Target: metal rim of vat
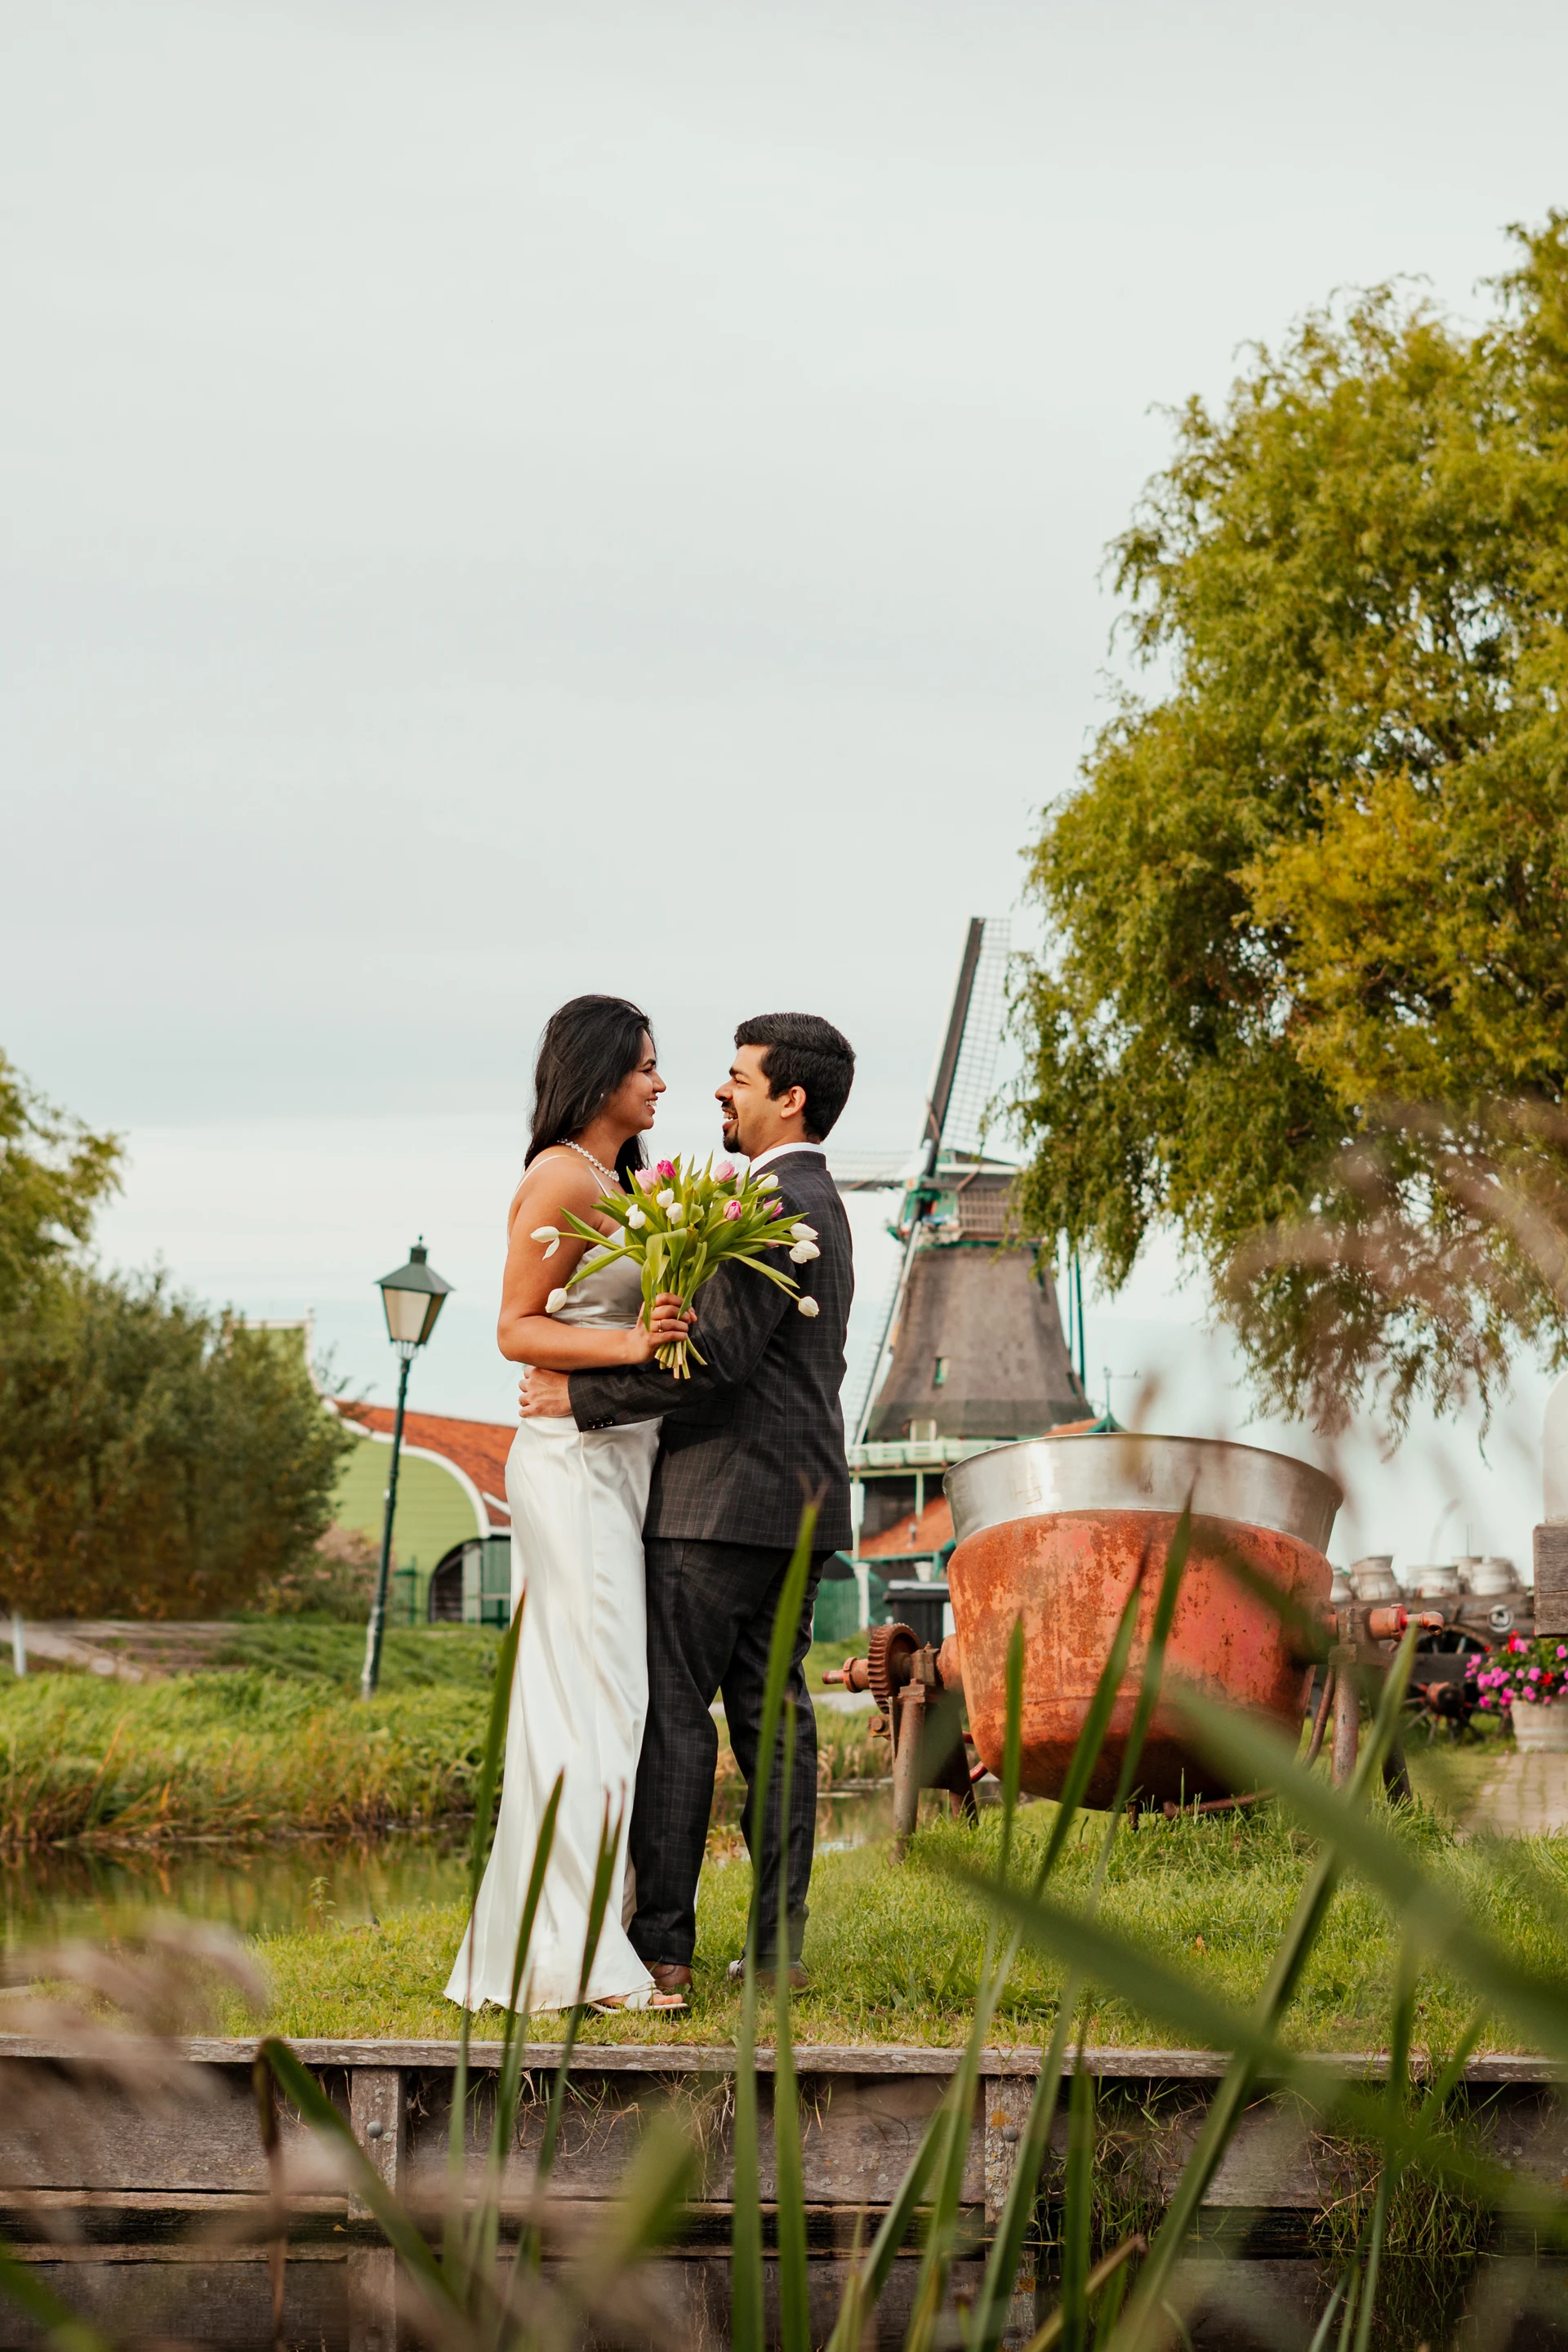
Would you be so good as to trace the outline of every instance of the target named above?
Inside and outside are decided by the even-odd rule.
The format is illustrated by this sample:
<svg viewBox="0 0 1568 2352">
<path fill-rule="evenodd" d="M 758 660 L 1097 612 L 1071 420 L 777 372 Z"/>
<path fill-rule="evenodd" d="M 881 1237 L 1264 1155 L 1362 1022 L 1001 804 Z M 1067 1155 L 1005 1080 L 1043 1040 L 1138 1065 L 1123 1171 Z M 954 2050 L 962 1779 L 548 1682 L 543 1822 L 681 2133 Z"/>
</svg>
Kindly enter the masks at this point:
<svg viewBox="0 0 1568 2352">
<path fill-rule="evenodd" d="M 955 1541 L 1014 1520 L 1071 1512 L 1103 1510 L 1180 1513 L 1190 1498 L 1194 1515 L 1270 1529 L 1324 1552 L 1343 1491 L 1326 1472 L 1293 1457 L 1226 1441 L 1110 1433 L 1024 1440 L 975 1454 L 948 1470 L 943 1486 L 952 1505 Z"/>
</svg>

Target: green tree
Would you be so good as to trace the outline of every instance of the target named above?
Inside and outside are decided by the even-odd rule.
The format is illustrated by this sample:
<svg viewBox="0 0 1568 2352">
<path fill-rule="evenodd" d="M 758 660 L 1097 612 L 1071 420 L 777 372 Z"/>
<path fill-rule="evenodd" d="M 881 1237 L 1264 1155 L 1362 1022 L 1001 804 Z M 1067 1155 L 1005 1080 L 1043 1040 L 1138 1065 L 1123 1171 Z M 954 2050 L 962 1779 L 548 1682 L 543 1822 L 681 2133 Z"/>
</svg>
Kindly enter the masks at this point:
<svg viewBox="0 0 1568 2352">
<path fill-rule="evenodd" d="M 0 1051 L 0 1316 L 6 1312 L 89 1235 L 94 1214 L 105 1197 L 118 1186 L 121 1144 L 114 1135 L 95 1134 L 43 1101 Z"/>
<path fill-rule="evenodd" d="M 353 1441 L 314 1389 L 302 1353 L 278 1334 L 248 1329 L 227 1314 L 217 1318 L 171 1291 L 162 1276 L 144 1280 L 70 1268 L 5 1323 L 0 1349 L 0 1602 L 35 1615 L 203 1616 L 230 1612 L 306 1560 L 329 1523 L 337 1467 Z"/>
<path fill-rule="evenodd" d="M 48 1108 L 0 1056 L 0 1605 L 35 1615 L 199 1615 L 231 1611 L 306 1566 L 328 1524 L 338 1466 L 353 1440 L 321 1402 L 301 1350 L 283 1335 L 250 1330 L 230 1314 L 215 1315 L 173 1291 L 163 1275 L 147 1279 L 101 1272 L 85 1257 L 95 1209 L 114 1184 L 121 1146 Z"/>
<path fill-rule="evenodd" d="M 1170 1223 L 1206 1264 L 1266 1398 L 1331 1423 L 1379 1386 L 1399 1419 L 1423 1391 L 1439 1406 L 1496 1381 L 1521 1339 L 1563 1360 L 1567 1333 L 1560 1265 L 1568 1015 L 1568 215 L 1516 234 L 1521 257 L 1483 331 L 1465 335 L 1426 304 L 1384 289 L 1308 319 L 1279 356 L 1258 351 L 1218 416 L 1194 399 L 1176 418 L 1176 453 L 1112 552 L 1133 646 L 1162 690 L 1121 705 L 1029 853 L 1031 886 L 1048 916 L 1048 950 L 1025 971 L 1017 1004 L 1029 1057 L 1018 1108 L 1032 1151 L 1025 1203 L 1038 1224 L 1094 1253 L 1112 1287 L 1123 1282 L 1152 1224 Z"/>
</svg>

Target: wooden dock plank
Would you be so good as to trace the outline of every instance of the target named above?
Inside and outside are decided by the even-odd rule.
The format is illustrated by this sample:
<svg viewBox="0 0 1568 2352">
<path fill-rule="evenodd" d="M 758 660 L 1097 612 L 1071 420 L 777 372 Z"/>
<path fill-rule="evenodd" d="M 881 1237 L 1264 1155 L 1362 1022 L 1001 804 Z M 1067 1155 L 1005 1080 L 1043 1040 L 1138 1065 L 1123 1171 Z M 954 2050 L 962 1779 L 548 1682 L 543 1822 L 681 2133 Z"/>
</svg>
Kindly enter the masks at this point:
<svg viewBox="0 0 1568 2352">
<path fill-rule="evenodd" d="M 794 2053 L 799 2074 L 949 2076 L 957 2071 L 963 2054 L 958 2048 L 893 2044 L 802 2044 Z M 579 2044 L 573 2053 L 572 2072 L 585 2074 L 724 2075 L 734 2071 L 735 2053 L 732 2044 Z M 457 2064 L 459 2045 L 455 2041 L 291 2039 L 289 2046 L 311 2070 L 374 2068 L 450 2070 Z M 1227 2069 L 1228 2053 L 1200 2049 L 1106 2045 L 1085 2048 L 1084 2068 L 1101 2081 L 1217 2081 Z M 1568 2078 L 1568 2069 L 1531 2053 L 1479 2054 L 1465 2066 L 1466 2082 L 1552 2085 Z M 174 2045 L 189 2059 L 210 2066 L 248 2067 L 261 2045 L 258 2037 L 197 2037 Z M 1036 2076 L 1041 2054 L 1037 2044 L 989 2045 L 982 2054 L 981 2073 L 989 2078 Z M 73 2061 L 77 2054 L 68 2044 L 24 2035 L 0 2034 L 0 2061 L 9 2058 Z M 1324 2064 L 1373 2081 L 1386 2074 L 1385 2053 L 1313 2053 Z M 502 2044 L 476 2039 L 469 2046 L 468 2067 L 482 2074 L 500 2066 Z M 533 2072 L 556 2067 L 560 2045 L 534 2042 L 527 2049 L 526 2063 Z M 764 2046 L 756 2053 L 759 2073 L 773 2073 L 773 2053 Z M 1417 2052 L 1411 2071 L 1421 2074 L 1426 2063 Z M 1070 2053 L 1064 2071 L 1073 2071 Z"/>
<path fill-rule="evenodd" d="M 187 2042 L 188 2092 L 142 2104 L 102 2069 L 60 2044 L 0 2036 L 0 2188 L 47 2205 L 195 2211 L 260 2198 L 268 2188 L 250 2076 L 254 2038 Z M 613 2196 L 650 2116 L 669 2101 L 687 2111 L 704 2160 L 696 2209 L 712 2215 L 731 2200 L 732 2047 L 634 2044 L 576 2050 L 552 2186 L 557 2196 L 591 2204 Z M 961 2058 L 957 2051 L 807 2044 L 799 2052 L 805 2199 L 821 2212 L 885 2207 L 892 2198 Z M 386 2183 L 418 2202 L 444 2186 L 458 2044 L 360 2040 L 295 2043 Z M 1163 2195 L 1190 2148 L 1226 2059 L 1212 2052 L 1110 2048 L 1085 2051 L 1122 2138 L 1138 2144 L 1131 2160 Z M 1293 2100 L 1259 2087 L 1209 2189 L 1208 2207 L 1297 2210 L 1321 2203 L 1330 2137 L 1308 2130 Z M 1559 2095 L 1563 2071 L 1526 2054 L 1504 2053 L 1474 2060 L 1465 2079 L 1479 2095 L 1500 2094 L 1496 2153 L 1516 2171 L 1555 2182 L 1568 2176 L 1568 2119 Z M 994 2224 L 1009 2187 L 1039 2063 L 1036 2050 L 994 2046 L 984 2053 L 970 2128 L 961 2198 Z M 368 2216 L 295 2115 L 280 2112 L 289 2185 L 323 2212 L 335 2205 L 352 2230 Z M 524 2200 L 533 2181 L 554 2047 L 534 2043 L 502 2194 Z M 463 2137 L 476 2161 L 489 2146 L 499 2044 L 477 2052 Z M 775 2196 L 770 2115 L 772 2083 L 763 2054 L 760 2193 L 766 2203 Z M 1374 2080 L 1386 2067 L 1379 2053 L 1344 2053 L 1344 2069 Z"/>
</svg>

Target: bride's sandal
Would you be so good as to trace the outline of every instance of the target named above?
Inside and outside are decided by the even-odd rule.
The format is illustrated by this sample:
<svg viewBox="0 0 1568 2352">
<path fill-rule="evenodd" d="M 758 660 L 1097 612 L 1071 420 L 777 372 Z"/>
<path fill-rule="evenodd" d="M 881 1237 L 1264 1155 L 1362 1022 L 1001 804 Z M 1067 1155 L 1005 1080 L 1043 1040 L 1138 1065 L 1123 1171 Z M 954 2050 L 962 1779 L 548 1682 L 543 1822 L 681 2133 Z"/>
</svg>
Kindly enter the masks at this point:
<svg viewBox="0 0 1568 2352">
<path fill-rule="evenodd" d="M 639 2013 L 645 2011 L 677 2011 L 686 2010 L 687 2004 L 682 1995 L 664 1993 L 655 1990 L 643 2001 L 635 2003 L 626 1996 L 606 1996 L 590 2002 L 589 2007 L 597 2013 L 609 2013 L 628 2011 Z"/>
</svg>

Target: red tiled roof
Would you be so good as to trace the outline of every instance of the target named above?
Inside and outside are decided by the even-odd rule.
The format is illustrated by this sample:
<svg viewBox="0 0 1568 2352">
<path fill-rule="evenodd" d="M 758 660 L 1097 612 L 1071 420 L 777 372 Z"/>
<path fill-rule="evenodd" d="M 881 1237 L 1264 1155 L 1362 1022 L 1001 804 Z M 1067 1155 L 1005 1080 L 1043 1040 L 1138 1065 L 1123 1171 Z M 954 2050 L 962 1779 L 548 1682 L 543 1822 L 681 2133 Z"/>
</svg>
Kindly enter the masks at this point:
<svg viewBox="0 0 1568 2352">
<path fill-rule="evenodd" d="M 404 1443 L 448 1460 L 470 1480 L 484 1498 L 492 1526 L 499 1533 L 510 1529 L 510 1520 L 505 1499 L 505 1465 L 516 1431 L 514 1426 L 412 1412 L 405 1413 Z M 395 1416 L 393 1408 L 364 1403 L 343 1403 L 337 1407 L 342 1417 L 381 1435 L 391 1436 Z"/>
<path fill-rule="evenodd" d="M 928 1501 L 918 1522 L 911 1512 L 879 1535 L 861 1543 L 859 1556 L 871 1560 L 882 1555 L 918 1551 L 936 1551 L 952 1540 L 953 1532 L 951 1507 L 943 1495 Z"/>
</svg>

